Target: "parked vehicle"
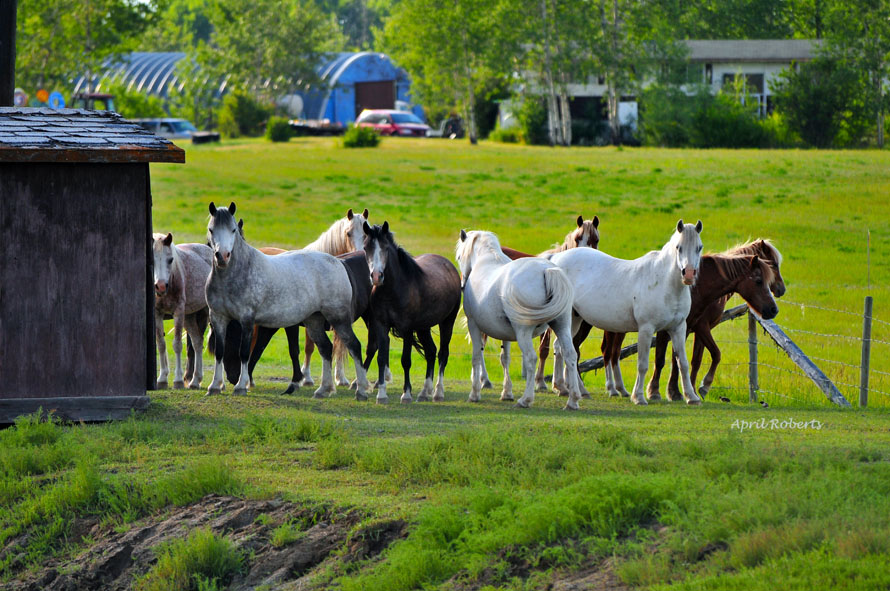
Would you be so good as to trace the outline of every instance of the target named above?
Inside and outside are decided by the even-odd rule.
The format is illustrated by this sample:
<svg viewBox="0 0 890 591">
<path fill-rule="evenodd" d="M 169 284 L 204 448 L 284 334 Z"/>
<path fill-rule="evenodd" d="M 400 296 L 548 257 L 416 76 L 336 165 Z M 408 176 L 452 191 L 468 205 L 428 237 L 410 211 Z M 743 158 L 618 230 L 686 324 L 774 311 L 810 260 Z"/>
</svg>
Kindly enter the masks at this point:
<svg viewBox="0 0 890 591">
<path fill-rule="evenodd" d="M 408 112 L 392 110 L 371 110 L 365 109 L 356 120 L 356 126 L 371 127 L 382 135 L 412 137 L 425 137 L 430 129 L 423 121 L 413 114 Z"/>
<path fill-rule="evenodd" d="M 170 118 L 154 118 L 152 119 L 136 119 L 134 121 L 147 130 L 159 136 L 171 139 L 191 139 L 193 134 L 199 130 L 190 122 L 184 119 Z"/>
<path fill-rule="evenodd" d="M 465 131 L 462 118 L 452 113 L 450 116 L 442 121 L 438 129 L 430 129 L 427 134 L 427 137 L 453 139 L 462 139 L 465 135 Z"/>
</svg>

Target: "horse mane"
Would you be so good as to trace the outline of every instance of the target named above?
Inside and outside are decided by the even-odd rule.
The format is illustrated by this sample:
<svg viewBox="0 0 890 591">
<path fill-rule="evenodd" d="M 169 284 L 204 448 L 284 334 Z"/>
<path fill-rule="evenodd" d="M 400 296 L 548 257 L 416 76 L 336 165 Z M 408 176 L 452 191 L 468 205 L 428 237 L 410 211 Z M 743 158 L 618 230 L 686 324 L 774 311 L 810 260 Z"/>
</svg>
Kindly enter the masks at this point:
<svg viewBox="0 0 890 591">
<path fill-rule="evenodd" d="M 391 243 L 396 253 L 397 259 L 400 269 L 409 281 L 416 281 L 420 280 L 425 276 L 425 272 L 416 261 L 413 256 L 393 240 Z"/>
<path fill-rule="evenodd" d="M 349 227 L 351 221 L 345 216 L 337 220 L 314 241 L 303 248 L 305 249 L 324 252 L 334 255 L 352 251 L 353 249 L 349 239 Z"/>
<path fill-rule="evenodd" d="M 759 238 L 745 243 L 741 243 L 734 246 L 723 253 L 727 255 L 756 255 L 763 257 L 761 250 L 757 245 L 758 242 L 762 242 L 765 248 L 771 253 L 771 257 L 775 262 L 777 267 L 780 267 L 783 259 L 781 252 L 778 249 L 769 239 L 763 239 Z"/>
<path fill-rule="evenodd" d="M 715 264 L 718 274 L 721 278 L 727 281 L 731 281 L 745 275 L 750 267 L 750 256 L 758 256 L 755 254 L 741 255 L 707 255 Z M 775 278 L 775 273 L 771 266 L 765 261 L 759 257 L 756 257 L 760 266 L 764 281 L 767 285 L 771 285 Z"/>
<path fill-rule="evenodd" d="M 508 263 L 512 260 L 502 252 L 498 237 L 492 232 L 480 230 L 467 232 L 467 240 L 458 240 L 456 251 L 456 259 L 463 260 L 474 252 L 476 242 L 480 242 L 480 245 L 494 256 L 498 262 L 504 263 Z"/>
</svg>

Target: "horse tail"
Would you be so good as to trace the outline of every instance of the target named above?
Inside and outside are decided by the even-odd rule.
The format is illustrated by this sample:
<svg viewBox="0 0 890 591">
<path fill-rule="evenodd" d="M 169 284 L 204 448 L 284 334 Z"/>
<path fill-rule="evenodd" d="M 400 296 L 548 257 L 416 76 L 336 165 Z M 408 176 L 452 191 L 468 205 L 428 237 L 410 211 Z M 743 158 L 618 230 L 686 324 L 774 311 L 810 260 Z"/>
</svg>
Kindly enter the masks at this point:
<svg viewBox="0 0 890 591">
<path fill-rule="evenodd" d="M 545 323 L 557 317 L 566 310 L 571 310 L 574 294 L 572 286 L 564 272 L 559 267 L 551 267 L 544 270 L 543 276 L 545 297 L 543 301 L 530 301 L 514 283 L 506 284 L 503 294 L 503 298 L 507 314 L 511 320 L 528 325 L 536 325 Z"/>
<path fill-rule="evenodd" d="M 348 350 L 345 344 L 336 331 L 333 331 L 333 336 L 332 343 L 333 347 L 332 362 L 335 366 L 341 362 L 346 360 L 348 352 Z"/>
<path fill-rule="evenodd" d="M 394 327 L 392 327 L 390 332 L 394 336 L 404 341 L 408 341 L 410 344 L 410 346 L 420 354 L 423 355 L 424 351 L 419 341 L 416 336 L 416 334 L 412 331 L 406 334 L 399 331 Z"/>
</svg>

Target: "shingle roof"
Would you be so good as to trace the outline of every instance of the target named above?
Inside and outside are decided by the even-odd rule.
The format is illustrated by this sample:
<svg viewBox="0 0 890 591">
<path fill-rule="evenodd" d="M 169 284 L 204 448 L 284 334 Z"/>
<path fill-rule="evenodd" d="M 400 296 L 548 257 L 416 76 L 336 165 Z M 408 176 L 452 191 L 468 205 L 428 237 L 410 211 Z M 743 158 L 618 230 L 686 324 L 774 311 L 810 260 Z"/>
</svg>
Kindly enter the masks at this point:
<svg viewBox="0 0 890 591">
<path fill-rule="evenodd" d="M 795 39 L 793 40 L 686 40 L 685 44 L 689 50 L 689 60 L 695 62 L 778 62 L 807 61 L 813 59 L 821 42 L 820 40 Z"/>
<path fill-rule="evenodd" d="M 0 162 L 185 162 L 184 151 L 168 140 L 157 136 L 113 112 L 67 109 L 0 107 Z"/>
</svg>

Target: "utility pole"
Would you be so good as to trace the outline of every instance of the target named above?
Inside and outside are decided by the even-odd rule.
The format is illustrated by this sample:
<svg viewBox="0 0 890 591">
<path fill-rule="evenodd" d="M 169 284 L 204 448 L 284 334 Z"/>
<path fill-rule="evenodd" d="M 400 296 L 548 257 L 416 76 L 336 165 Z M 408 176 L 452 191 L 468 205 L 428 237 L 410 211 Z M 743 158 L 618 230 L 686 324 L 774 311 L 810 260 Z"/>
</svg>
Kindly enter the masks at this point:
<svg viewBox="0 0 890 591">
<path fill-rule="evenodd" d="M 15 72 L 15 64 L 16 48 L 15 44 L 17 5 L 17 0 L 0 0 L 0 107 L 7 106 L 14 106 Z"/>
</svg>

